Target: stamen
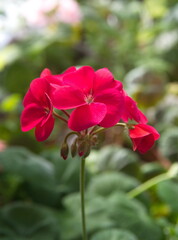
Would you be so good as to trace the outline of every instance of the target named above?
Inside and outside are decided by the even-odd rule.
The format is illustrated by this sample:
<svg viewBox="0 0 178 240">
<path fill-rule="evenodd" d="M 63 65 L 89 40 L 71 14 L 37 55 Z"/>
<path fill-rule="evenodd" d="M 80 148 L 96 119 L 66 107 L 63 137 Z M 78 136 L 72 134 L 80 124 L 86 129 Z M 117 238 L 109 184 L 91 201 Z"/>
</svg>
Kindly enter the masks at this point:
<svg viewBox="0 0 178 240">
<path fill-rule="evenodd" d="M 90 104 L 91 103 L 95 100 L 94 99 L 92 95 L 90 94 L 86 96 L 85 95 L 85 99 L 86 103 Z"/>
</svg>

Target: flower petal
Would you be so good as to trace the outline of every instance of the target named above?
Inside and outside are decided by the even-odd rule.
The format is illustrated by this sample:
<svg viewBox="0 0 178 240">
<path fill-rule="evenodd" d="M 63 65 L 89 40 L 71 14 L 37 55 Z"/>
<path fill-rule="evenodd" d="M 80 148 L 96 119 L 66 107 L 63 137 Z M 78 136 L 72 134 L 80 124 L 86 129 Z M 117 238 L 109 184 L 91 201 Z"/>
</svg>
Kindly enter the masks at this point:
<svg viewBox="0 0 178 240">
<path fill-rule="evenodd" d="M 131 120 L 135 120 L 136 122 L 146 124 L 148 121 L 145 115 L 138 109 L 137 104 L 132 98 L 126 95 L 125 98 L 125 111 L 123 111 L 122 119 L 124 122 L 128 122 L 129 118 Z"/>
<path fill-rule="evenodd" d="M 160 136 L 160 135 L 157 130 L 153 127 L 149 125 L 143 124 L 137 124 L 139 125 L 135 125 L 138 126 L 140 128 L 142 128 L 142 130 L 149 132 L 152 134 L 153 134 L 155 140 L 158 140 Z"/>
<path fill-rule="evenodd" d="M 118 80 L 114 80 L 114 87 L 118 89 L 120 91 L 124 90 L 123 89 L 123 86 L 122 82 L 121 82 Z"/>
<path fill-rule="evenodd" d="M 63 82 L 63 77 L 67 74 L 74 72 L 77 70 L 76 67 L 72 66 L 73 67 L 70 67 L 61 74 L 53 75 L 53 77 L 57 77 L 61 83 L 60 84 L 60 85 L 64 85 Z"/>
<path fill-rule="evenodd" d="M 31 92 L 31 90 L 29 89 L 24 97 L 23 102 L 23 106 L 25 107 L 30 104 L 33 103 L 37 102 L 36 103 L 38 102 L 35 98 Z"/>
<path fill-rule="evenodd" d="M 156 140 L 158 139 L 160 135 L 159 134 L 156 130 L 156 129 L 149 125 L 143 124 L 137 124 L 139 125 L 135 125 L 133 129 L 129 129 L 129 134 L 131 139 L 133 143 L 133 149 L 135 150 L 137 149 L 140 153 L 144 153 L 150 149 L 153 145 L 155 141 Z"/>
<path fill-rule="evenodd" d="M 112 73 L 106 68 L 104 68 L 97 70 L 95 73 L 94 85 L 93 89 L 94 93 L 95 93 L 101 90 L 105 89 L 109 87 L 113 87 L 112 86 L 114 82 L 114 78 Z"/>
<path fill-rule="evenodd" d="M 51 116 L 52 116 L 53 112 L 53 106 L 51 100 L 47 94 L 45 92 L 46 98 L 46 105 L 44 109 L 45 112 L 44 117 L 40 123 L 42 127 L 44 124 L 46 124 L 46 123 Z"/>
<path fill-rule="evenodd" d="M 52 84 L 62 85 L 62 81 L 61 81 L 62 79 L 62 75 L 64 74 L 56 75 L 52 75 L 51 71 L 47 68 L 45 68 L 40 75 L 40 79 L 43 78 L 49 83 Z M 73 68 L 71 67 L 72 68 L 71 70 L 67 69 L 66 71 L 70 70 L 69 71 L 69 72 L 72 71 Z M 49 93 L 48 89 L 47 92 Z"/>
<path fill-rule="evenodd" d="M 50 135 L 54 127 L 54 119 L 51 115 L 49 119 L 48 117 L 48 119 L 45 123 L 44 125 L 40 125 L 42 124 L 40 123 L 36 126 L 35 133 L 35 134 L 37 141 L 43 141 L 47 139 Z"/>
<path fill-rule="evenodd" d="M 76 67 L 72 66 L 70 67 L 63 72 L 63 74 L 72 73 L 70 72 L 75 72 L 77 70 Z"/>
<path fill-rule="evenodd" d="M 150 134 L 149 130 L 148 132 L 146 128 L 145 131 L 141 126 L 140 128 L 140 124 L 136 125 L 135 125 L 133 129 L 129 129 L 129 133 L 130 137 L 134 139 L 135 138 L 139 138 L 149 135 Z"/>
<path fill-rule="evenodd" d="M 36 79 L 35 79 L 31 82 L 30 87 L 31 92 L 37 101 L 41 102 L 45 102 L 45 91 L 47 94 L 50 88 L 49 83 L 44 79 L 46 78 L 38 78 Z"/>
<path fill-rule="evenodd" d="M 151 134 L 148 135 L 138 139 L 136 138 L 137 139 L 132 139 L 132 140 L 134 147 L 133 146 L 134 151 L 137 150 L 141 153 L 143 154 L 147 152 L 154 144 L 155 140 L 154 141 L 154 136 Z"/>
<path fill-rule="evenodd" d="M 148 120 L 146 116 L 142 113 L 143 112 L 138 109 L 139 119 L 140 117 L 139 122 L 141 124 L 147 124 Z"/>
<path fill-rule="evenodd" d="M 88 128 L 98 124 L 102 121 L 106 114 L 107 109 L 106 108 L 105 104 L 101 103 L 95 103 L 95 102 L 93 103 L 84 105 L 84 106 L 79 107 L 72 112 L 68 123 L 69 128 L 75 131 L 81 131 Z"/>
<path fill-rule="evenodd" d="M 102 91 L 100 94 L 95 97 L 95 102 L 99 102 L 104 103 L 107 107 L 107 112 L 105 117 L 99 125 L 103 127 L 110 127 L 115 125 L 120 119 L 122 115 L 124 108 L 124 97 L 122 91 L 118 91 L 117 89 L 107 89 L 109 90 Z"/>
<path fill-rule="evenodd" d="M 21 127 L 22 131 L 28 131 L 35 127 L 39 122 L 41 122 L 45 115 L 44 109 L 40 106 L 38 104 L 32 103 L 33 104 L 29 104 L 23 111 L 21 117 Z"/>
<path fill-rule="evenodd" d="M 84 100 L 84 96 L 82 92 L 78 89 L 73 88 L 69 86 L 60 86 L 62 87 L 58 87 L 52 94 L 51 99 L 53 104 L 55 108 L 60 109 L 70 109 L 86 104 Z"/>
<path fill-rule="evenodd" d="M 86 94 L 91 92 L 90 91 L 92 90 L 93 86 L 93 82 L 95 75 L 95 73 L 91 66 L 84 66 L 74 72 L 70 73 L 71 74 L 66 74 L 63 78 L 63 80 L 64 84 L 69 85 L 75 88 L 81 89 L 82 92 Z"/>
<path fill-rule="evenodd" d="M 47 68 L 46 68 L 41 72 L 40 77 L 41 78 L 52 75 L 50 70 Z"/>
</svg>

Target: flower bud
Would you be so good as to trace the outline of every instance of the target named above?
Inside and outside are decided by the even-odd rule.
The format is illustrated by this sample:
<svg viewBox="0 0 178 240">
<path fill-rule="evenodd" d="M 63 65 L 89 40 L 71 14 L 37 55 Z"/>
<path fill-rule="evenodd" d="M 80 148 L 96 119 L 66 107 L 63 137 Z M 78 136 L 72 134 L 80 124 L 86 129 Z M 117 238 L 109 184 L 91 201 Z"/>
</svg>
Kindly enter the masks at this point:
<svg viewBox="0 0 178 240">
<path fill-rule="evenodd" d="M 91 139 L 91 143 L 94 147 L 98 142 L 98 136 L 97 135 L 93 135 Z"/>
<path fill-rule="evenodd" d="M 75 157 L 77 153 L 77 140 L 75 140 L 71 146 L 71 153 L 72 157 Z"/>
<path fill-rule="evenodd" d="M 65 142 L 62 144 L 61 151 L 61 155 L 64 160 L 66 160 L 68 156 L 69 150 L 69 148 L 67 142 Z"/>
<path fill-rule="evenodd" d="M 78 147 L 78 152 L 79 156 L 87 157 L 89 155 L 90 151 L 90 145 L 89 141 L 84 140 L 84 141 L 81 142 Z"/>
</svg>

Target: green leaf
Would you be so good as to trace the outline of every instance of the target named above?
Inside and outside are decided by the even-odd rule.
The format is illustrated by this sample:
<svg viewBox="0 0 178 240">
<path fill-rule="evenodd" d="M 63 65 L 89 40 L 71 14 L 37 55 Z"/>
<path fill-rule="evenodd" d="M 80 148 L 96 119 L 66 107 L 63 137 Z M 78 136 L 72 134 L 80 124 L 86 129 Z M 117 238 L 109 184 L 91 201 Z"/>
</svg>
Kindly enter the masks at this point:
<svg viewBox="0 0 178 240">
<path fill-rule="evenodd" d="M 178 127 L 173 127 L 175 128 L 170 128 L 165 131 L 162 135 L 159 142 L 160 146 L 160 148 L 163 154 L 173 162 L 177 161 L 178 157 Z"/>
<path fill-rule="evenodd" d="M 138 155 L 132 151 L 128 149 L 114 146 L 107 146 L 98 151 L 92 151 L 87 159 L 87 166 L 89 167 L 90 171 L 96 172 L 101 171 L 106 171 L 110 170 L 115 171 L 119 171 L 121 170 L 125 172 L 137 173 L 138 167 Z"/>
<path fill-rule="evenodd" d="M 113 147 L 109 146 L 110 147 L 106 147 L 101 150 L 100 150 L 99 154 L 98 163 L 99 169 L 103 170 L 103 168 L 107 169 L 107 170 L 111 169 L 112 170 L 120 170 L 129 164 L 137 162 L 138 158 L 136 154 L 131 151 L 132 150 L 117 147 Z"/>
<path fill-rule="evenodd" d="M 81 213 L 80 209 L 81 207 L 80 196 L 77 192 L 76 194 L 71 194 L 67 196 L 63 199 L 63 202 L 65 209 L 59 216 L 61 229 L 61 235 L 63 240 L 81 239 L 82 237 L 82 228 L 80 227 L 82 223 L 81 220 Z M 91 196 L 91 194 L 87 194 L 85 200 L 86 208 L 87 230 L 89 234 L 101 229 L 113 227 L 113 223 L 108 217 L 105 212 L 106 207 L 106 201 L 101 197 Z M 70 231 L 67 230 L 70 229 Z"/>
<path fill-rule="evenodd" d="M 126 192 L 130 191 L 131 190 L 139 185 L 139 182 L 134 178 L 127 175 L 123 173 L 117 172 L 107 172 L 96 175 L 92 178 L 88 187 L 88 191 L 94 194 L 102 196 L 108 196 L 115 192 L 121 191 Z"/>
<path fill-rule="evenodd" d="M 141 172 L 143 173 L 144 179 L 145 180 L 147 180 L 160 174 L 166 171 L 165 170 L 158 162 L 152 162 L 150 163 L 146 163 L 141 166 Z"/>
<path fill-rule="evenodd" d="M 54 217 L 52 212 L 45 208 L 40 206 L 41 205 L 35 205 L 23 203 L 18 202 L 20 203 L 16 203 L 9 205 L 6 206 L 1 209 L 1 221 L 3 224 L 3 228 L 0 227 L 0 236 L 5 236 L 8 240 L 8 237 L 11 237 L 11 239 L 21 239 L 40 240 L 44 239 L 46 240 L 50 239 L 55 240 L 59 240 L 59 233 L 57 223 L 55 218 Z"/>
<path fill-rule="evenodd" d="M 114 194 L 116 195 L 112 195 L 108 200 L 107 198 L 107 203 L 108 207 L 106 209 L 108 215 L 111 220 L 115 222 L 116 226 L 116 227 L 125 229 L 130 231 L 135 234 L 138 238 L 138 239 L 151 240 L 161 240 L 162 238 L 162 234 L 161 230 L 151 218 L 145 208 L 140 202 L 135 199 L 129 199 L 123 194 L 124 195 L 118 194 Z"/>
<path fill-rule="evenodd" d="M 104 197 L 93 195 L 89 192 L 86 192 L 85 205 L 86 203 L 87 232 L 90 234 L 103 229 L 120 228 L 131 232 L 140 239 L 151 240 L 161 240 L 162 236 L 162 233 L 160 229 L 149 215 L 145 208 L 138 200 L 132 199 L 128 199 L 124 193 L 116 192 L 112 194 L 108 197 Z M 79 194 L 72 194 L 64 198 L 64 205 L 66 210 L 64 214 L 60 216 L 60 219 L 63 239 L 67 240 L 76 239 L 81 237 L 81 229 L 76 227 L 81 224 L 80 202 L 80 198 Z M 67 229 L 71 229 L 71 232 L 67 231 Z"/>
<path fill-rule="evenodd" d="M 138 240 L 138 238 L 136 238 L 136 236 L 128 231 L 124 230 L 112 229 L 108 230 L 104 230 L 99 232 L 95 234 L 94 235 L 91 239 L 92 240 Z"/>
<path fill-rule="evenodd" d="M 157 191 L 158 195 L 162 201 L 168 205 L 172 211 L 173 215 L 174 214 L 178 213 L 178 205 L 176 199 L 178 199 L 178 185 L 177 181 L 174 181 L 168 180 L 163 182 L 162 182 L 157 185 Z"/>
<path fill-rule="evenodd" d="M 48 150 L 43 152 L 42 155 L 47 159 L 53 163 L 54 167 L 54 173 L 56 181 L 56 182 L 65 192 L 78 191 L 79 189 L 79 185 L 78 178 L 80 169 L 79 158 L 77 157 L 73 158 L 69 157 L 64 161 L 65 160 L 61 157 L 60 156 L 59 149 L 55 150 Z"/>
<path fill-rule="evenodd" d="M 52 164 L 43 158 L 36 155 L 32 153 L 26 149 L 22 147 L 10 147 L 5 151 L 0 153 L 0 165 L 3 170 L 4 174 L 12 174 L 20 176 L 23 179 L 32 184 L 39 184 L 42 186 L 50 186 L 54 185 L 55 181 L 54 176 L 54 168 Z"/>
</svg>

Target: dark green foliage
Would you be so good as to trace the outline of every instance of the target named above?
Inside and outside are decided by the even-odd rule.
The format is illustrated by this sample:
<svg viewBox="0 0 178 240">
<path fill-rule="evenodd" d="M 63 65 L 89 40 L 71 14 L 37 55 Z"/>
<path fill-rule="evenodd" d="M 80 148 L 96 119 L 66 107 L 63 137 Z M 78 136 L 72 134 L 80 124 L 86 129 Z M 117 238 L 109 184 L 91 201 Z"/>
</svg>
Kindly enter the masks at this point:
<svg viewBox="0 0 178 240">
<path fill-rule="evenodd" d="M 171 213 L 177 215 L 178 213 L 178 206 L 177 202 L 178 196 L 178 181 L 172 181 L 171 180 L 163 182 L 159 184 L 158 183 L 157 190 L 158 195 L 162 201 L 168 205 L 171 211 Z"/>
<path fill-rule="evenodd" d="M 0 238 L 3 239 L 23 240 L 27 239 L 32 240 L 60 240 L 59 233 L 59 227 L 57 224 L 56 220 L 51 211 L 40 206 L 34 204 L 20 203 L 21 202 L 9 205 L 2 208 L 0 212 Z"/>
<path fill-rule="evenodd" d="M 6 197 L 6 201 L 8 201 L 10 196 L 13 197 L 12 194 L 18 194 L 18 197 L 22 195 L 21 189 L 23 183 L 25 185 L 25 194 L 23 189 L 23 194 L 27 195 L 34 200 L 40 203 L 50 205 L 60 205 L 62 195 L 75 190 L 78 190 L 78 180 L 79 170 L 78 166 L 77 161 L 72 159 L 72 163 L 69 158 L 67 163 L 59 157 L 59 152 L 51 152 L 51 158 L 54 160 L 50 162 L 44 158 L 34 154 L 24 148 L 20 147 L 11 147 L 5 151 L 0 154 L 0 165 L 3 174 L 2 177 L 4 185 L 2 181 L 2 194 L 5 196 L 3 192 L 4 190 L 6 193 L 6 185 L 14 186 L 12 189 L 12 186 L 9 193 Z M 47 151 L 44 155 L 48 156 Z"/>
<path fill-rule="evenodd" d="M 5 151 L 0 153 L 0 164 L 3 172 L 15 175 L 20 177 L 26 181 L 32 184 L 38 184 L 40 181 L 40 185 L 45 186 L 53 186 L 55 182 L 54 175 L 54 167 L 52 164 L 41 157 L 37 155 L 35 155 L 26 149 L 21 147 L 17 148 L 18 147 L 11 147 L 13 148 L 9 148 Z"/>
<path fill-rule="evenodd" d="M 137 238 L 133 234 L 128 231 L 113 229 L 109 229 L 111 230 L 104 230 L 97 233 L 93 236 L 91 240 L 109 240 L 107 239 L 114 240 L 137 240 Z"/>
<path fill-rule="evenodd" d="M 138 156 L 132 151 L 128 149 L 124 148 L 120 148 L 116 146 L 109 146 L 104 148 L 103 148 L 99 151 L 96 154 L 96 155 L 92 157 L 98 160 L 96 162 L 96 167 L 98 171 L 113 170 L 111 171 L 116 170 L 120 171 L 121 169 L 126 171 L 127 172 L 129 167 L 132 168 L 133 171 L 131 172 L 137 172 L 137 170 Z"/>
<path fill-rule="evenodd" d="M 161 240 L 162 235 L 161 230 L 156 224 L 149 216 L 145 208 L 139 201 L 135 200 L 129 200 L 125 194 L 117 192 L 107 197 L 104 197 L 93 195 L 89 192 L 87 192 L 86 204 L 87 226 L 89 235 L 90 234 L 95 232 L 99 229 L 109 229 L 113 227 L 115 228 L 129 230 L 133 233 L 140 239 L 152 240 Z M 74 195 L 70 195 L 64 199 L 64 205 L 68 211 L 64 213 L 61 218 L 62 233 L 61 233 L 64 239 L 78 239 L 81 234 L 81 230 L 75 227 L 81 223 L 80 218 L 80 213 L 78 210 L 80 207 L 80 198 L 78 193 Z M 67 232 L 70 227 L 71 231 Z"/>
<path fill-rule="evenodd" d="M 167 157 L 173 162 L 174 162 L 178 161 L 178 129 L 177 127 L 173 127 L 175 128 L 168 129 L 163 133 L 161 138 L 160 141 L 160 148 L 163 154 Z"/>
<path fill-rule="evenodd" d="M 122 191 L 127 192 L 139 185 L 139 182 L 135 179 L 133 177 L 129 177 L 129 176 L 122 173 L 112 172 L 104 172 L 106 173 L 102 173 L 99 175 L 93 176 L 88 187 L 88 191 L 92 193 L 90 194 L 95 194 L 101 196 L 106 197 L 114 193 L 116 193 Z"/>
</svg>

